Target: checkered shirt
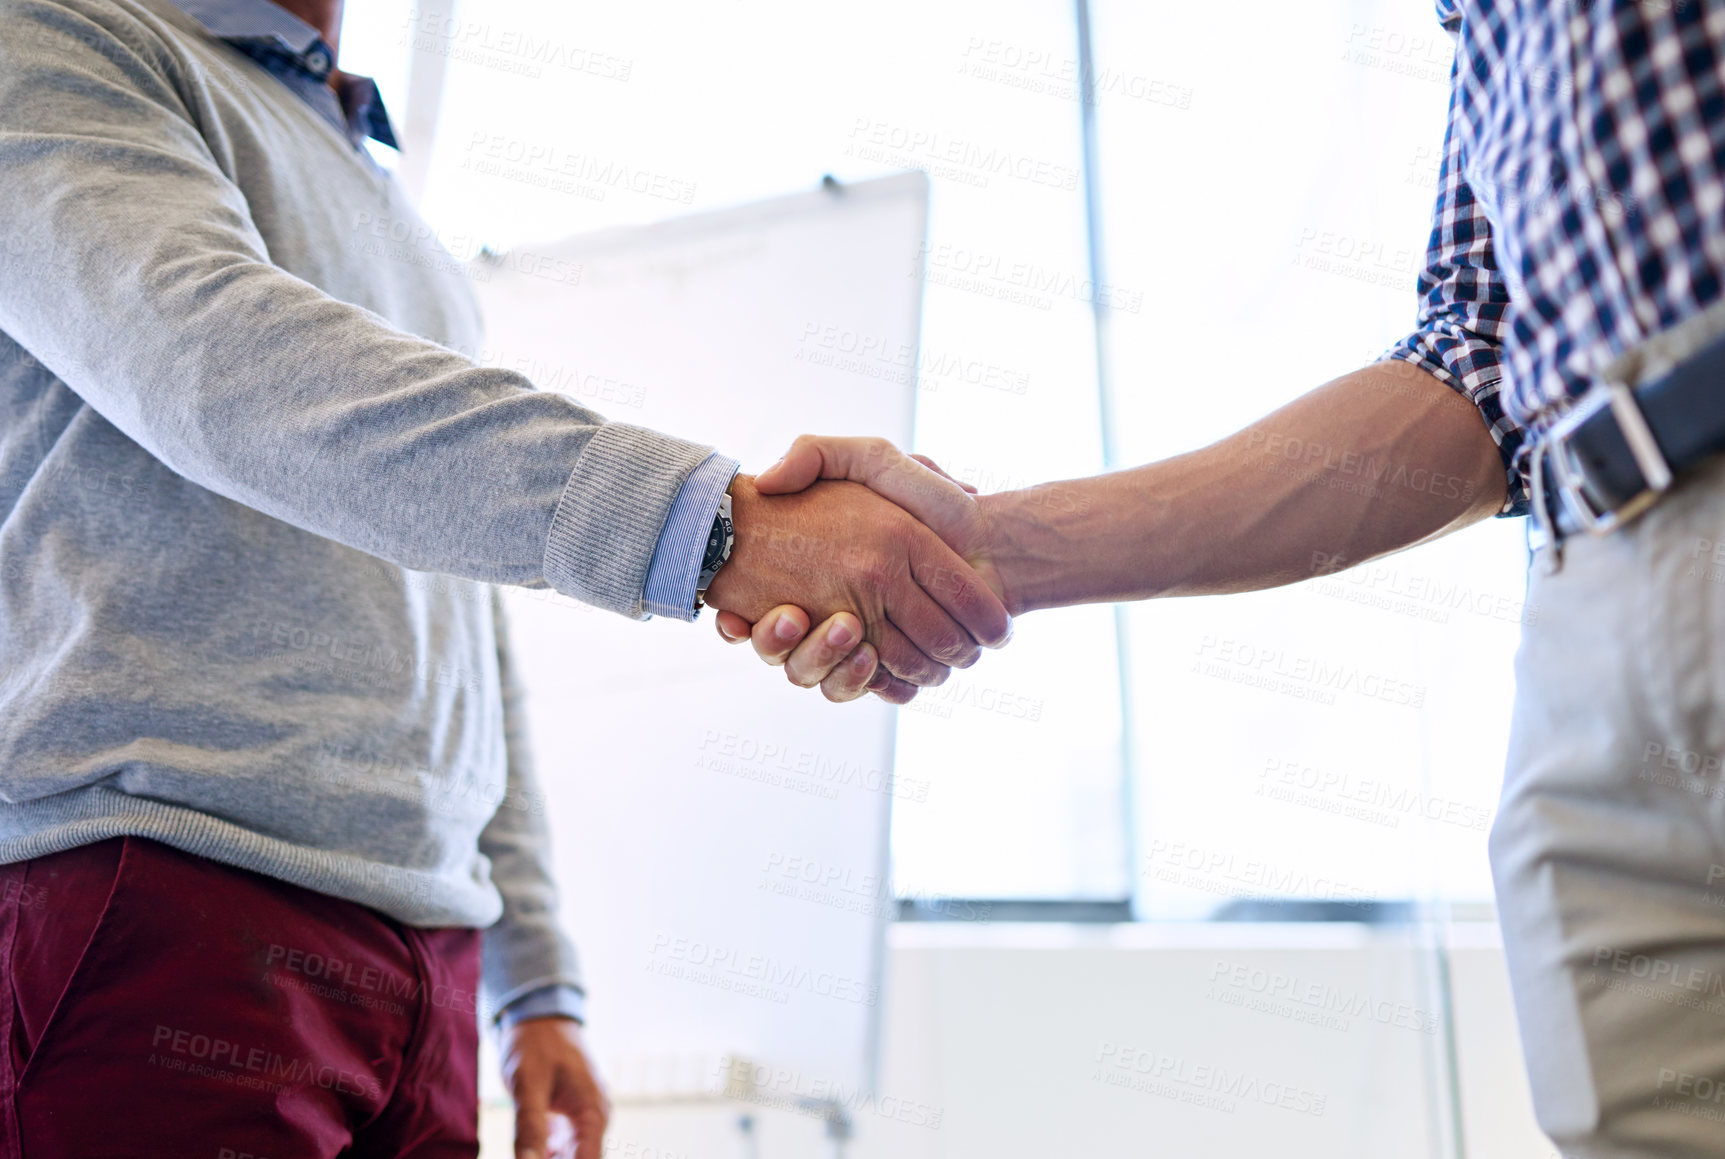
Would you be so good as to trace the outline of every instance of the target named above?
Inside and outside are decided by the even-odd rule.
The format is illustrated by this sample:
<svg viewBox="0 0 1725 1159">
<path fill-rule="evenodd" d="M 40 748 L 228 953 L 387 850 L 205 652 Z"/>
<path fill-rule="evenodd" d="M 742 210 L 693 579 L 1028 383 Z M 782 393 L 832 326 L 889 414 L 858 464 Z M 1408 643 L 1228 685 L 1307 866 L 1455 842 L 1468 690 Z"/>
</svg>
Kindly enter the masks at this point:
<svg viewBox="0 0 1725 1159">
<path fill-rule="evenodd" d="M 1511 486 L 1503 515 L 1527 513 L 1527 455 L 1534 438 L 1613 357 L 1719 299 L 1725 251 L 1725 0 L 1438 0 L 1438 15 L 1457 44 L 1432 231 L 1418 284 L 1417 329 L 1384 356 L 1414 363 L 1467 396 L 1480 409 L 1504 458 Z"/>
</svg>

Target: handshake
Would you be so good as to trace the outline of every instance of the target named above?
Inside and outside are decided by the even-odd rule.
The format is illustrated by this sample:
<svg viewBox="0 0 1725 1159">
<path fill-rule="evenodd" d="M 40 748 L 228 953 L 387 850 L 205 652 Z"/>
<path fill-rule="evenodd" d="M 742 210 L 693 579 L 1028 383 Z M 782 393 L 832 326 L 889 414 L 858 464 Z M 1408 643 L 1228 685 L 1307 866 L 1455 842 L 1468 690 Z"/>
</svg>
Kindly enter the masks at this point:
<svg viewBox="0 0 1725 1159">
<path fill-rule="evenodd" d="M 776 463 L 754 479 L 740 474 L 731 488 L 735 547 L 707 590 L 706 601 L 718 610 L 718 631 L 729 643 L 749 639 L 763 661 L 783 666 L 792 684 L 820 688 L 830 701 L 848 701 L 871 691 L 895 705 L 910 701 L 919 686 L 939 685 L 954 667 L 969 667 L 986 647 L 1001 647 L 1010 637 L 1013 606 L 990 546 L 989 520 L 972 487 L 960 484 L 923 457 L 906 455 L 884 439 L 803 437 Z"/>
</svg>

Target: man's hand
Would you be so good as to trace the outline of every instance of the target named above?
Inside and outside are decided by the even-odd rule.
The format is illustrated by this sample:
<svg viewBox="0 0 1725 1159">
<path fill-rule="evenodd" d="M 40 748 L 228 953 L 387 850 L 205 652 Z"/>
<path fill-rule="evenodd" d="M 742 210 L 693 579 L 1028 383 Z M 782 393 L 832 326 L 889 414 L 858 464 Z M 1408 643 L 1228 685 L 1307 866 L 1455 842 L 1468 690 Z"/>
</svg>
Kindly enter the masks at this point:
<svg viewBox="0 0 1725 1159">
<path fill-rule="evenodd" d="M 925 456 L 908 455 L 885 439 L 811 436 L 799 436 L 785 456 L 753 480 L 760 493 L 779 495 L 802 491 L 818 480 L 846 480 L 862 484 L 910 513 L 975 568 L 998 596 L 1006 597 L 1001 576 L 990 557 L 990 531 L 984 510 L 977 501 L 975 489 L 953 479 Z"/>
<path fill-rule="evenodd" d="M 973 664 L 981 646 L 998 647 L 1010 636 L 1010 616 L 979 573 L 908 512 L 865 487 L 846 481 L 827 482 L 790 495 L 764 496 L 750 477 L 739 475 L 732 489 L 732 516 L 737 540 L 732 555 L 707 592 L 707 602 L 750 623 L 764 619 L 771 610 L 789 603 L 823 619 L 848 611 L 855 619 L 824 625 L 817 641 L 827 641 L 834 627 L 843 629 L 840 639 L 824 645 L 850 653 L 859 641 L 867 640 L 879 662 L 898 683 L 884 682 L 876 672 L 873 687 L 888 699 L 908 700 L 916 687 L 941 683 L 952 667 Z M 827 693 L 839 700 L 858 693 L 854 685 L 835 684 Z M 844 669 L 845 679 L 853 679 L 858 669 Z M 789 670 L 795 681 L 801 668 Z"/>
<path fill-rule="evenodd" d="M 501 1045 L 503 1079 L 516 1105 L 515 1157 L 521 1159 L 599 1159 L 610 1107 L 586 1054 L 579 1023 L 568 1017 L 525 1018 L 503 1034 Z M 572 1142 L 566 1129 L 553 1142 L 553 1116 L 560 1116 L 574 1130 Z"/>
<path fill-rule="evenodd" d="M 974 496 L 975 490 L 954 480 L 931 461 L 921 456 L 908 456 L 882 438 L 799 437 L 785 457 L 752 481 L 762 495 L 800 492 L 820 479 L 846 480 L 862 484 L 908 511 L 959 553 L 998 596 L 1004 587 L 989 555 L 988 523 Z M 810 617 L 802 608 L 787 604 L 774 607 L 755 622 L 732 611 L 721 611 L 716 621 L 721 636 L 731 643 L 750 638 L 758 655 L 769 664 L 783 665 L 790 681 L 804 687 L 819 685 L 829 700 L 845 701 L 872 690 L 894 704 L 908 700 L 915 690 L 877 671 L 874 651 L 857 633 L 855 619 L 836 614 L 810 633 Z"/>
</svg>

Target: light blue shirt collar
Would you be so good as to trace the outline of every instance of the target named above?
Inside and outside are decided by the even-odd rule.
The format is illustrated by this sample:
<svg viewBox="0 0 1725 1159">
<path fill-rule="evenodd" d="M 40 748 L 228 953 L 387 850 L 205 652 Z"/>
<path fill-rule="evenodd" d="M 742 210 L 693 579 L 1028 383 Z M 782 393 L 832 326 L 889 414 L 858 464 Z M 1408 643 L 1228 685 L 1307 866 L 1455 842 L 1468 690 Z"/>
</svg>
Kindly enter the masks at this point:
<svg viewBox="0 0 1725 1159">
<path fill-rule="evenodd" d="M 322 116 L 347 135 L 357 149 L 367 135 L 392 148 L 400 148 L 375 83 L 368 77 L 343 73 L 339 96 L 327 83 L 334 64 L 333 53 L 316 28 L 270 0 L 172 0 L 180 10 L 198 22 L 209 35 L 236 46 L 293 89 Z"/>
<path fill-rule="evenodd" d="M 274 38 L 295 53 L 304 53 L 320 36 L 318 30 L 270 0 L 173 0 L 175 6 L 198 21 L 214 36 L 224 39 L 255 38 Z"/>
</svg>

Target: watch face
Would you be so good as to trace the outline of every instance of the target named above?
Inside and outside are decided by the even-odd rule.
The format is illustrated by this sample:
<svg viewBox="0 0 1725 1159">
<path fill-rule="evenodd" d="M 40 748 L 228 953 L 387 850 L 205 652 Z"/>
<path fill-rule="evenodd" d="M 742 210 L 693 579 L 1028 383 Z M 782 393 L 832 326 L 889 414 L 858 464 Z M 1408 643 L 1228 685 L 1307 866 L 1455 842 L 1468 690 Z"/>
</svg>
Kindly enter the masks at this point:
<svg viewBox="0 0 1725 1159">
<path fill-rule="evenodd" d="M 723 561 L 726 547 L 732 533 L 731 523 L 722 514 L 715 517 L 704 552 L 701 571 L 705 572 L 714 569 Z"/>
</svg>

